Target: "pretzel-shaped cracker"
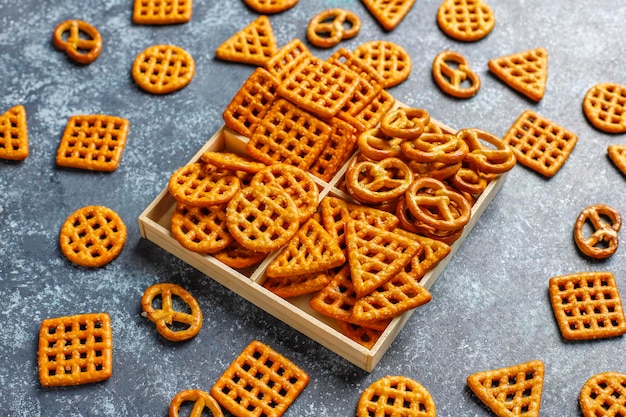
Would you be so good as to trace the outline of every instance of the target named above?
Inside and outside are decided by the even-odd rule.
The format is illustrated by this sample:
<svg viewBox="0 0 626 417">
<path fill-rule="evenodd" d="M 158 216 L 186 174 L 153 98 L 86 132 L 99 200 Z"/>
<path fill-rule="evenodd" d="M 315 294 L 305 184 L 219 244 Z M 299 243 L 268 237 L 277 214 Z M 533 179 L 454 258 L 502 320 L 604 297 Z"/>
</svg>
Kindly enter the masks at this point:
<svg viewBox="0 0 626 417">
<path fill-rule="evenodd" d="M 100 34 L 96 28 L 87 22 L 80 20 L 68 20 L 59 24 L 55 29 L 53 33 L 53 42 L 56 47 L 67 54 L 72 60 L 85 65 L 90 63 L 97 59 L 102 49 L 102 39 Z M 88 35 L 90 39 L 81 38 L 81 33 Z"/>
<path fill-rule="evenodd" d="M 404 108 L 400 107 L 385 114 L 381 121 L 381 131 L 388 136 L 395 138 L 408 139 L 413 139 L 418 137 L 423 133 L 424 129 L 430 122 L 430 117 L 427 111 L 423 109 L 413 108 Z"/>
<path fill-rule="evenodd" d="M 477 73 L 471 70 L 468 62 L 464 56 L 454 51 L 447 50 L 438 54 L 435 58 L 432 65 L 432 72 L 435 81 L 442 91 L 452 96 L 459 98 L 469 98 L 475 95 L 481 87 L 481 80 Z M 463 83 L 468 81 L 470 85 L 466 87 Z"/>
<path fill-rule="evenodd" d="M 501 174 L 508 171 L 514 167 L 516 163 L 516 158 L 511 148 L 501 140 L 495 136 L 483 130 L 472 128 L 459 130 L 456 135 L 466 142 L 469 148 L 469 152 L 465 159 L 467 161 L 482 172 L 492 174 Z"/>
<path fill-rule="evenodd" d="M 361 26 L 361 21 L 357 15 L 347 10 L 339 8 L 333 8 L 321 12 L 312 18 L 309 23 L 307 30 L 307 37 L 312 44 L 322 48 L 329 48 L 338 44 L 341 40 L 353 38 L 359 33 Z"/>
<path fill-rule="evenodd" d="M 372 160 L 379 161 L 387 158 L 398 157 L 401 153 L 401 144 L 404 139 L 391 137 L 384 134 L 380 128 L 374 128 L 363 132 L 359 136 L 357 140 L 357 145 L 361 153 Z"/>
<path fill-rule="evenodd" d="M 189 417 L 201 417 L 205 408 L 209 409 L 211 412 L 213 417 L 223 417 L 224 415 L 218 402 L 209 394 L 207 392 L 195 389 L 189 389 L 179 392 L 172 400 L 169 409 L 169 417 L 179 417 L 179 412 L 181 405 L 185 402 L 193 402 L 194 404 Z"/>
<path fill-rule="evenodd" d="M 414 139 L 405 141 L 401 144 L 401 150 L 403 155 L 412 160 L 425 163 L 440 162 L 451 165 L 461 162 L 469 152 L 469 148 L 465 142 L 454 135 L 448 134 L 425 133 Z"/>
<path fill-rule="evenodd" d="M 452 184 L 461 191 L 476 195 L 477 194 L 481 194 L 486 188 L 488 184 L 487 178 L 482 173 L 466 164 L 462 164 L 461 168 L 451 177 Z"/>
<path fill-rule="evenodd" d="M 471 204 L 462 194 L 448 189 L 443 182 L 432 178 L 425 177 L 416 179 L 411 185 L 406 192 L 407 205 L 410 211 L 417 220 L 440 231 L 454 231 L 463 227 L 469 222 L 471 213 Z"/>
<path fill-rule="evenodd" d="M 617 250 L 618 244 L 618 231 L 620 230 L 622 221 L 620 213 L 612 207 L 602 204 L 597 204 L 588 207 L 581 211 L 576 221 L 574 228 L 574 240 L 580 250 L 586 255 L 593 258 L 600 259 L 606 258 L 610 256 Z M 583 226 L 588 220 L 594 229 L 593 233 L 588 237 L 583 237 Z M 599 245 L 604 242 L 608 246 Z M 610 222 L 605 222 L 607 218 Z"/>
<path fill-rule="evenodd" d="M 153 285 L 146 290 L 143 295 L 141 301 L 142 308 L 147 318 L 156 324 L 157 330 L 163 337 L 171 341 L 184 341 L 195 337 L 202 327 L 202 313 L 199 304 L 193 296 L 181 287 L 175 284 L 163 283 Z M 172 295 L 180 297 L 191 309 L 190 313 L 178 311 L 173 309 Z M 178 331 L 167 327 L 173 323 L 180 323 L 188 326 L 186 329 Z M 159 296 L 161 297 L 161 308 L 156 310 L 153 306 L 153 300 Z"/>
<path fill-rule="evenodd" d="M 402 195 L 409 187 L 413 180 L 413 174 L 410 168 L 401 160 L 397 158 L 387 158 L 383 160 L 375 162 L 363 161 L 356 164 L 346 173 L 346 186 L 351 195 L 363 202 L 370 203 L 380 203 L 392 200 Z"/>
</svg>

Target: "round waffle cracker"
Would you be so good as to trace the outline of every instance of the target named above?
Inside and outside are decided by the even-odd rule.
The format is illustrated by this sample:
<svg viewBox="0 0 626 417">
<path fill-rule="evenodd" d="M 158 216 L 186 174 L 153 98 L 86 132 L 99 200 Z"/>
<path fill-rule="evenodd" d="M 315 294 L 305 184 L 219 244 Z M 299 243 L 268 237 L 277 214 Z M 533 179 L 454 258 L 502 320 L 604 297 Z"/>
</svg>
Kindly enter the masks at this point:
<svg viewBox="0 0 626 417">
<path fill-rule="evenodd" d="M 245 4 L 254 10 L 259 13 L 266 14 L 272 14 L 279 13 L 285 11 L 294 6 L 298 3 L 298 0 L 243 0 Z"/>
<path fill-rule="evenodd" d="M 445 0 L 439 7 L 437 15 L 437 21 L 440 28 L 445 34 L 454 39 L 467 42 L 480 40 L 489 34 L 493 29 L 495 25 L 495 17 L 493 11 L 486 3 L 481 0 Z"/>
<path fill-rule="evenodd" d="M 132 76 L 136 83 L 144 90 L 153 94 L 167 94 L 182 89 L 190 83 L 195 73 L 195 63 L 191 55 L 183 49 L 177 46 L 160 44 L 152 46 L 146 49 L 137 56 L 132 67 Z"/>
<path fill-rule="evenodd" d="M 255 186 L 276 186 L 282 189 L 294 200 L 299 212 L 300 223 L 303 223 L 310 219 L 317 210 L 319 194 L 317 186 L 308 173 L 301 169 L 288 164 L 273 164 L 265 168 L 254 175 L 250 185 Z"/>
<path fill-rule="evenodd" d="M 191 207 L 178 203 L 173 213 L 171 221 L 171 228 L 172 236 L 184 247 L 189 250 L 200 253 L 213 253 L 225 249 L 233 240 L 226 226 L 226 216 L 225 205 L 218 206 L 198 207 Z"/>
<path fill-rule="evenodd" d="M 227 226 L 233 238 L 243 246 L 251 250 L 259 252 L 270 252 L 283 246 L 295 235 L 299 227 L 299 213 L 295 201 L 282 189 L 275 186 L 250 186 L 242 189 L 230 200 L 227 206 L 226 216 Z"/>
<path fill-rule="evenodd" d="M 386 376 L 376 381 L 363 391 L 357 406 L 357 417 L 383 416 L 395 416 L 436 417 L 436 406 L 432 397 L 428 390 L 416 381 L 404 376 Z"/>
<path fill-rule="evenodd" d="M 626 87 L 615 83 L 599 83 L 590 88 L 587 92 L 583 100 L 583 109 L 586 116 L 590 123 L 598 129 L 610 133 L 622 133 L 626 132 Z"/>
<path fill-rule="evenodd" d="M 357 58 L 374 68 L 383 78 L 383 87 L 386 88 L 398 85 L 408 78 L 412 70 L 412 61 L 410 56 L 405 49 L 392 42 L 379 40 L 364 43 L 358 46 L 353 52 Z"/>
<path fill-rule="evenodd" d="M 168 189 L 170 193 L 177 201 L 187 205 L 196 207 L 216 205 L 227 203 L 241 187 L 240 180 L 232 171 L 224 170 L 208 165 L 201 163 L 193 163 L 188 165 L 181 167 L 172 174 L 168 183 Z"/>
<path fill-rule="evenodd" d="M 614 372 L 603 372 L 593 376 L 586 381 L 581 390 L 579 396 L 579 402 L 582 413 L 584 417 L 616 417 L 622 415 L 626 415 L 626 374 Z"/>
<path fill-rule="evenodd" d="M 84 267 L 100 267 L 110 262 L 120 254 L 125 243 L 127 234 L 126 227 L 116 212 L 104 206 L 87 206 L 77 210 L 66 219 L 60 231 L 60 246 L 63 253 L 71 262 Z"/>
</svg>

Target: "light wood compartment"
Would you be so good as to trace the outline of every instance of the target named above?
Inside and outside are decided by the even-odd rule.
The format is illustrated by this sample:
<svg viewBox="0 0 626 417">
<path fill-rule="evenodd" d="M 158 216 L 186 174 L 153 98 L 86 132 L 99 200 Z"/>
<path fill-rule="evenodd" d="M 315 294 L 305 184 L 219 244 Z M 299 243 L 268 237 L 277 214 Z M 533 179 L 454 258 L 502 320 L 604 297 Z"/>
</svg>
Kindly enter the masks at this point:
<svg viewBox="0 0 626 417">
<path fill-rule="evenodd" d="M 170 230 L 170 221 L 176 202 L 165 187 L 138 218 L 140 232 L 143 237 L 159 246 L 250 302 L 359 367 L 369 372 L 373 370 L 405 324 L 416 310 L 407 312 L 392 321 L 372 349 L 367 349 L 342 334 L 334 320 L 318 313 L 309 307 L 310 295 L 286 299 L 281 298 L 262 287 L 265 268 L 278 253 L 273 253 L 257 267 L 252 267 L 241 271 L 231 268 L 216 260 L 213 256 L 196 253 L 183 248 L 172 236 Z M 421 279 L 421 284 L 430 289 L 503 184 L 506 177 L 506 173 L 490 183 L 473 206 L 471 218 L 462 235 L 451 247 L 451 253 Z M 225 151 L 246 154 L 245 147 L 247 139 L 226 127 L 221 127 L 191 159 L 189 163 L 198 162 L 205 151 Z M 320 200 L 328 194 L 346 198 L 345 193 L 334 187 L 345 173 L 345 165 L 329 184 L 312 175 L 320 191 Z M 454 133 L 453 129 L 434 121 L 447 132 Z"/>
</svg>

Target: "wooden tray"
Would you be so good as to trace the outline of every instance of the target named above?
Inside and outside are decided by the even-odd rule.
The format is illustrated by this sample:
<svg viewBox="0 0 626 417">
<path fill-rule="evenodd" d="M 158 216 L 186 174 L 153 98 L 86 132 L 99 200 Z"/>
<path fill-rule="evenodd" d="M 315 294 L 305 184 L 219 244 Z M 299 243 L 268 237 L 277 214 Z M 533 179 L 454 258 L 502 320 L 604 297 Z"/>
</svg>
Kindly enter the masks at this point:
<svg viewBox="0 0 626 417">
<path fill-rule="evenodd" d="M 282 299 L 262 287 L 265 277 L 264 272 L 268 264 L 277 254 L 271 255 L 257 267 L 241 271 L 230 268 L 209 255 L 199 254 L 183 248 L 170 234 L 170 220 L 175 207 L 175 200 L 165 188 L 141 214 L 138 219 L 141 235 L 275 317 L 359 367 L 369 372 L 373 370 L 412 314 L 413 310 L 393 319 L 375 345 L 369 350 L 342 334 L 334 320 L 318 313 L 310 308 L 309 303 L 310 295 L 287 299 Z M 505 181 L 506 173 L 490 183 L 473 206 L 471 218 L 462 235 L 451 247 L 450 254 L 419 281 L 429 290 L 432 286 Z M 245 145 L 248 139 L 225 127 L 221 127 L 193 157 L 188 163 L 198 162 L 205 151 L 225 151 L 246 154 Z M 320 190 L 320 200 L 328 194 L 349 199 L 349 197 L 335 186 L 342 178 L 347 165 L 328 183 L 313 177 Z M 447 133 L 455 133 L 453 129 L 438 123 Z"/>
</svg>

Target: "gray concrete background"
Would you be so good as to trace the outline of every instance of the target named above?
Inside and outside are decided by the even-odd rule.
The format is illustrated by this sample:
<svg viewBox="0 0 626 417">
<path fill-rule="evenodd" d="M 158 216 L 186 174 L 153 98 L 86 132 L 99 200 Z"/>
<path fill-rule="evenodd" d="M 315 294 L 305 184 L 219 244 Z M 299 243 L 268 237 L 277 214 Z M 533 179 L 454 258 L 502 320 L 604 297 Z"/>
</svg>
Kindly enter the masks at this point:
<svg viewBox="0 0 626 417">
<path fill-rule="evenodd" d="M 626 372 L 623 338 L 572 343 L 561 339 L 548 299 L 547 284 L 551 276 L 584 271 L 605 270 L 615 273 L 619 286 L 626 291 L 626 250 L 622 247 L 608 260 L 593 263 L 579 254 L 572 240 L 572 226 L 581 209 L 595 203 L 609 204 L 626 214 L 625 178 L 605 156 L 608 144 L 626 142 L 625 136 L 605 134 L 591 127 L 580 109 L 585 92 L 594 84 L 607 81 L 625 84 L 626 8 L 621 0 L 594 2 L 555 0 L 489 1 L 498 21 L 491 35 L 475 43 L 460 43 L 445 36 L 435 24 L 439 0 L 417 0 L 411 12 L 393 32 L 385 33 L 358 0 L 302 0 L 294 9 L 270 17 L 279 46 L 305 34 L 306 23 L 316 13 L 329 7 L 345 7 L 357 13 L 364 23 L 360 35 L 339 45 L 351 49 L 368 40 L 383 39 L 401 44 L 413 57 L 413 71 L 407 82 L 389 90 L 399 101 L 428 110 L 433 117 L 455 128 L 479 127 L 502 137 L 521 112 L 530 108 L 576 133 L 580 139 L 566 165 L 549 181 L 520 165 L 513 169 L 503 187 L 433 288 L 433 301 L 416 311 L 373 373 L 365 373 L 139 236 L 137 217 L 166 184 L 171 172 L 188 161 L 222 123 L 221 112 L 254 67 L 217 61 L 213 53 L 221 43 L 258 16 L 240 1 L 195 0 L 192 20 L 187 24 L 158 27 L 133 25 L 131 0 L 40 1 L 0 0 L 0 111 L 22 103 L 28 114 L 30 157 L 22 163 L 0 161 L 0 410 L 12 416 L 166 416 L 171 397 L 188 387 L 208 390 L 234 357 L 253 339 L 261 339 L 310 373 L 310 384 L 285 415 L 294 416 L 353 416 L 360 393 L 372 382 L 390 373 L 414 377 L 432 393 L 440 416 L 487 416 L 492 415 L 464 385 L 470 373 L 540 358 L 547 365 L 542 405 L 542 416 L 579 416 L 578 393 L 587 378 L 604 371 Z M 111 315 L 114 333 L 114 374 L 107 382 L 68 388 L 42 389 L 38 383 L 36 358 L 38 326 L 43 318 L 105 310 Z M 75 114 L 106 113 L 130 119 L 130 133 L 119 169 L 109 174 L 63 169 L 55 165 L 56 149 L 68 118 Z M 117 211 L 128 227 L 128 241 L 120 257 L 101 269 L 79 269 L 64 258 L 58 246 L 58 232 L 67 215 L 84 205 L 105 205 Z M 140 316 L 140 297 L 147 287 L 156 282 L 175 282 L 185 287 L 198 299 L 205 316 L 201 333 L 188 343 L 174 344 L 161 339 L 152 324 Z M 171 43 L 185 48 L 196 60 L 196 74 L 189 87 L 168 96 L 153 96 L 138 89 L 129 73 L 134 59 L 144 48 L 159 43 Z M 504 85 L 487 71 L 488 59 L 541 46 L 549 51 L 549 74 L 545 98 L 535 104 Z M 435 55 L 446 48 L 463 53 L 482 78 L 482 90 L 471 100 L 455 100 L 443 94 L 433 82 L 429 68 Z M 104 40 L 102 55 L 89 66 L 76 66 L 52 46 L 51 37 L 56 24 L 71 17 L 86 20 L 98 28 Z M 329 56 L 339 46 L 327 51 L 310 47 L 320 58 Z"/>
</svg>

